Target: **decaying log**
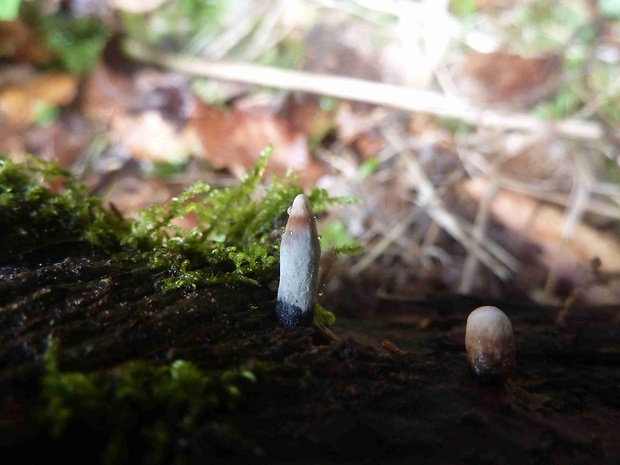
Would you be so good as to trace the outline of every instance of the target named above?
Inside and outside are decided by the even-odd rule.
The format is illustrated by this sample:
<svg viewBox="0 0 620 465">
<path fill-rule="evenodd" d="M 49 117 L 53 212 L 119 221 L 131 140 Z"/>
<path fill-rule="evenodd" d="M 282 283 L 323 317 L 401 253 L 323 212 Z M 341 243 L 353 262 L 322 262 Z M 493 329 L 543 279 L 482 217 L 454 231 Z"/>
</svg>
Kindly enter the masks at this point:
<svg viewBox="0 0 620 465">
<path fill-rule="evenodd" d="M 159 292 L 155 275 L 146 267 L 92 254 L 92 249 L 68 242 L 61 246 L 43 246 L 33 254 L 4 254 L 0 282 L 0 443 L 4 452 L 28 464 L 44 450 L 69 462 L 98 463 L 104 445 L 90 429 L 70 428 L 56 439 L 36 420 L 40 401 L 40 380 L 45 371 L 44 355 L 52 338 L 58 341 L 60 370 L 95 372 L 136 360 L 158 364 L 185 359 L 210 372 L 253 361 L 262 363 L 267 372 L 247 395 L 242 408 L 225 420 L 261 447 L 262 455 L 212 443 L 214 432 L 197 431 L 184 451 L 189 464 L 218 458 L 218 463 L 493 463 L 520 464 L 617 463 L 620 459 L 620 329 L 618 308 L 573 309 L 563 326 L 556 325 L 557 309 L 492 301 L 509 315 L 515 328 L 517 352 L 517 376 L 504 386 L 483 385 L 472 379 L 466 368 L 463 343 L 466 316 L 474 307 L 487 303 L 473 298 L 462 298 L 380 305 L 373 318 L 340 319 L 332 329 L 340 339 L 336 341 L 314 328 L 277 328 L 274 290 L 266 286 Z M 126 444 L 130 459 L 140 460 L 149 443 Z"/>
</svg>

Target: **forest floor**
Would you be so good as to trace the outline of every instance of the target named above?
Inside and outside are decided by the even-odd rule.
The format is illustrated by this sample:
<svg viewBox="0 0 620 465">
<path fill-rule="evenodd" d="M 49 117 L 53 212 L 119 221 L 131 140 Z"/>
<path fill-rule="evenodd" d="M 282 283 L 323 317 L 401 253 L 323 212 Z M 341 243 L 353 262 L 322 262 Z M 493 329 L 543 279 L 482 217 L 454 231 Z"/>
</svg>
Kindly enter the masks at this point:
<svg viewBox="0 0 620 465">
<path fill-rule="evenodd" d="M 337 316 L 337 325 L 287 331 L 277 328 L 272 313 L 275 286 L 235 289 L 265 303 L 242 315 L 206 305 L 204 291 L 176 291 L 174 304 L 156 290 L 159 277 L 145 270 L 118 274 L 114 264 L 95 261 L 98 272 L 82 262 L 82 244 L 66 256 L 60 248 L 45 266 L 25 265 L 1 274 L 1 340 L 2 442 L 23 454 L 35 454 L 32 438 L 59 449 L 80 438 L 102 451 L 108 438 L 93 440 L 97 426 L 77 424 L 57 443 L 27 420 L 43 374 L 52 326 L 64 345 L 60 365 L 63 370 L 111 369 L 137 359 L 162 364 L 185 358 L 210 373 L 250 361 L 265 364 L 269 375 L 255 384 L 233 416 L 230 424 L 215 421 L 192 433 L 175 431 L 174 454 L 199 460 L 226 453 L 232 462 L 254 456 L 253 436 L 267 463 L 313 460 L 322 463 L 411 463 L 412 457 L 431 463 L 615 463 L 620 456 L 619 372 L 620 241 L 619 132 L 620 15 L 611 2 L 446 2 L 326 2 L 322 1 L 222 2 L 206 8 L 203 1 L 109 2 L 20 2 L 21 13 L 0 24 L 0 152 L 20 162 L 29 154 L 56 161 L 88 186 L 110 211 L 130 220 L 146 207 L 170 200 L 199 180 L 219 188 L 237 185 L 269 144 L 275 148 L 264 181 L 294 172 L 305 191 L 318 188 L 353 201 L 324 210 L 317 217 L 323 254 L 320 304 Z M 481 385 L 471 378 L 465 363 L 464 332 L 467 315 L 479 305 L 498 305 L 513 321 L 517 345 L 517 376 L 504 387 Z M 356 255 L 331 257 L 331 248 L 356 241 L 364 247 Z M 190 214 L 175 224 L 188 229 L 197 224 Z"/>
<path fill-rule="evenodd" d="M 353 285 L 369 301 L 377 295 L 403 299 L 459 293 L 563 305 L 575 300 L 587 305 L 620 303 L 617 281 L 620 270 L 618 134 L 620 119 L 617 113 L 620 25 L 613 5 L 566 1 L 548 7 L 529 2 L 505 5 L 500 2 L 387 2 L 383 7 L 362 2 L 274 1 L 252 9 L 247 1 L 226 2 L 203 9 L 202 2 L 176 0 L 145 5 L 90 2 L 64 6 L 22 4 L 19 17 L 3 23 L 0 76 L 0 151 L 20 160 L 28 152 L 46 160 L 55 159 L 89 185 L 91 191 L 128 218 L 147 205 L 168 200 L 199 179 L 219 188 L 237 183 L 269 144 L 275 147 L 267 176 L 297 173 L 301 186 L 357 199 L 357 203 L 331 209 L 318 217 L 323 249 L 355 240 L 365 246 L 365 252 L 333 265 L 323 293 L 338 297 Z"/>
</svg>

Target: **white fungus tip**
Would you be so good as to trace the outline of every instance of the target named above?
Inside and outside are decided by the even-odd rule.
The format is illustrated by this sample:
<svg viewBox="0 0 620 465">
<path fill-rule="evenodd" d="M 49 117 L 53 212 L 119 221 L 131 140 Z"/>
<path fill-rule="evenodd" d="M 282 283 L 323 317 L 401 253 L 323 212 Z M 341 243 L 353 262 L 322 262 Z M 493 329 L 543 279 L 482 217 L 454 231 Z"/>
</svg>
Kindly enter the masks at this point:
<svg viewBox="0 0 620 465">
<path fill-rule="evenodd" d="M 307 217 L 313 215 L 312 207 L 310 201 L 304 194 L 300 194 L 295 197 L 289 215 L 292 216 L 298 216 Z"/>
<path fill-rule="evenodd" d="M 309 229 L 318 237 L 315 220 L 311 204 L 308 198 L 304 194 L 300 194 L 295 197 L 292 206 L 288 209 L 289 218 L 286 227 L 286 232 L 291 233 L 297 231 L 301 231 L 305 229 Z"/>
<path fill-rule="evenodd" d="M 513 376 L 515 369 L 515 343 L 512 325 L 506 314 L 496 307 L 490 306 L 484 306 L 476 309 L 469 314 L 467 321 L 465 339 L 465 343 L 468 365 L 473 374 L 480 379 L 486 381 L 502 381 Z"/>
</svg>

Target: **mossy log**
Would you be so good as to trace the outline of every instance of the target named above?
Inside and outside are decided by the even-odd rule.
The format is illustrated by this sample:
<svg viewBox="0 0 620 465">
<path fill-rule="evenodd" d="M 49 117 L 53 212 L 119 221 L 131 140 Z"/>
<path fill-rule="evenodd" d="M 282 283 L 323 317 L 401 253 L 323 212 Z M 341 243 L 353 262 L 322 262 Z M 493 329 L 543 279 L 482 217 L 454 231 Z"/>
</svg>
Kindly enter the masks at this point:
<svg viewBox="0 0 620 465">
<path fill-rule="evenodd" d="M 380 463 L 607 464 L 620 462 L 620 314 L 618 308 L 574 309 L 562 325 L 556 325 L 557 309 L 457 297 L 440 301 L 376 303 L 373 319 L 339 319 L 333 328 L 336 338 L 320 328 L 278 328 L 275 312 L 276 293 L 271 286 L 242 283 L 162 291 L 165 275 L 139 260 L 123 259 L 94 247 L 78 235 L 67 234 L 62 241 L 43 230 L 36 231 L 36 243 L 5 238 L 7 227 L 0 229 L 0 244 L 10 239 L 12 248 L 0 250 L 0 449 L 16 463 L 34 463 L 41 454 L 68 463 L 236 463 Z M 480 304 L 496 304 L 510 316 L 516 332 L 517 376 L 503 386 L 479 384 L 467 372 L 464 350 L 464 330 L 467 313 Z M 168 367 L 185 360 L 214 382 L 215 390 L 187 389 L 178 386 L 162 391 L 150 379 L 168 380 L 161 372 L 154 379 L 134 367 Z M 245 382 L 222 375 L 240 367 L 249 373 Z M 60 428 L 51 414 L 67 414 Z M 129 366 L 132 370 L 131 385 L 122 380 Z M 200 393 L 212 393 L 208 409 Z M 387 343 L 382 349 L 381 340 L 390 338 L 401 350 Z M 192 413 L 192 402 L 202 406 L 199 413 Z M 108 386 L 98 392 L 97 383 Z"/>
</svg>

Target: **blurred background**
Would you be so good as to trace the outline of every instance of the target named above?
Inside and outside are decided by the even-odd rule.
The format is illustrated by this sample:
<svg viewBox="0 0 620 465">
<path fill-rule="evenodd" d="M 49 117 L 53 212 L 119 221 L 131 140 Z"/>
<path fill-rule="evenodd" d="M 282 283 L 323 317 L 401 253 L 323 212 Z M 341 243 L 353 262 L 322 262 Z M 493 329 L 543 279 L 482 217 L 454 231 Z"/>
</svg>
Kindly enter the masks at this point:
<svg viewBox="0 0 620 465">
<path fill-rule="evenodd" d="M 352 256 L 324 259 L 322 298 L 336 314 L 395 313 L 419 300 L 457 294 L 558 305 L 617 305 L 620 301 L 620 3 L 616 0 L 418 0 L 39 0 L 3 0 L 0 6 L 0 152 L 19 160 L 29 153 L 69 169 L 110 207 L 131 218 L 140 208 L 169 199 L 200 179 L 218 187 L 234 185 L 270 143 L 274 148 L 267 177 L 298 173 L 303 188 L 322 187 L 333 196 L 354 196 L 356 203 L 331 209 L 318 218 L 323 250 L 357 240 L 365 250 Z"/>
</svg>

